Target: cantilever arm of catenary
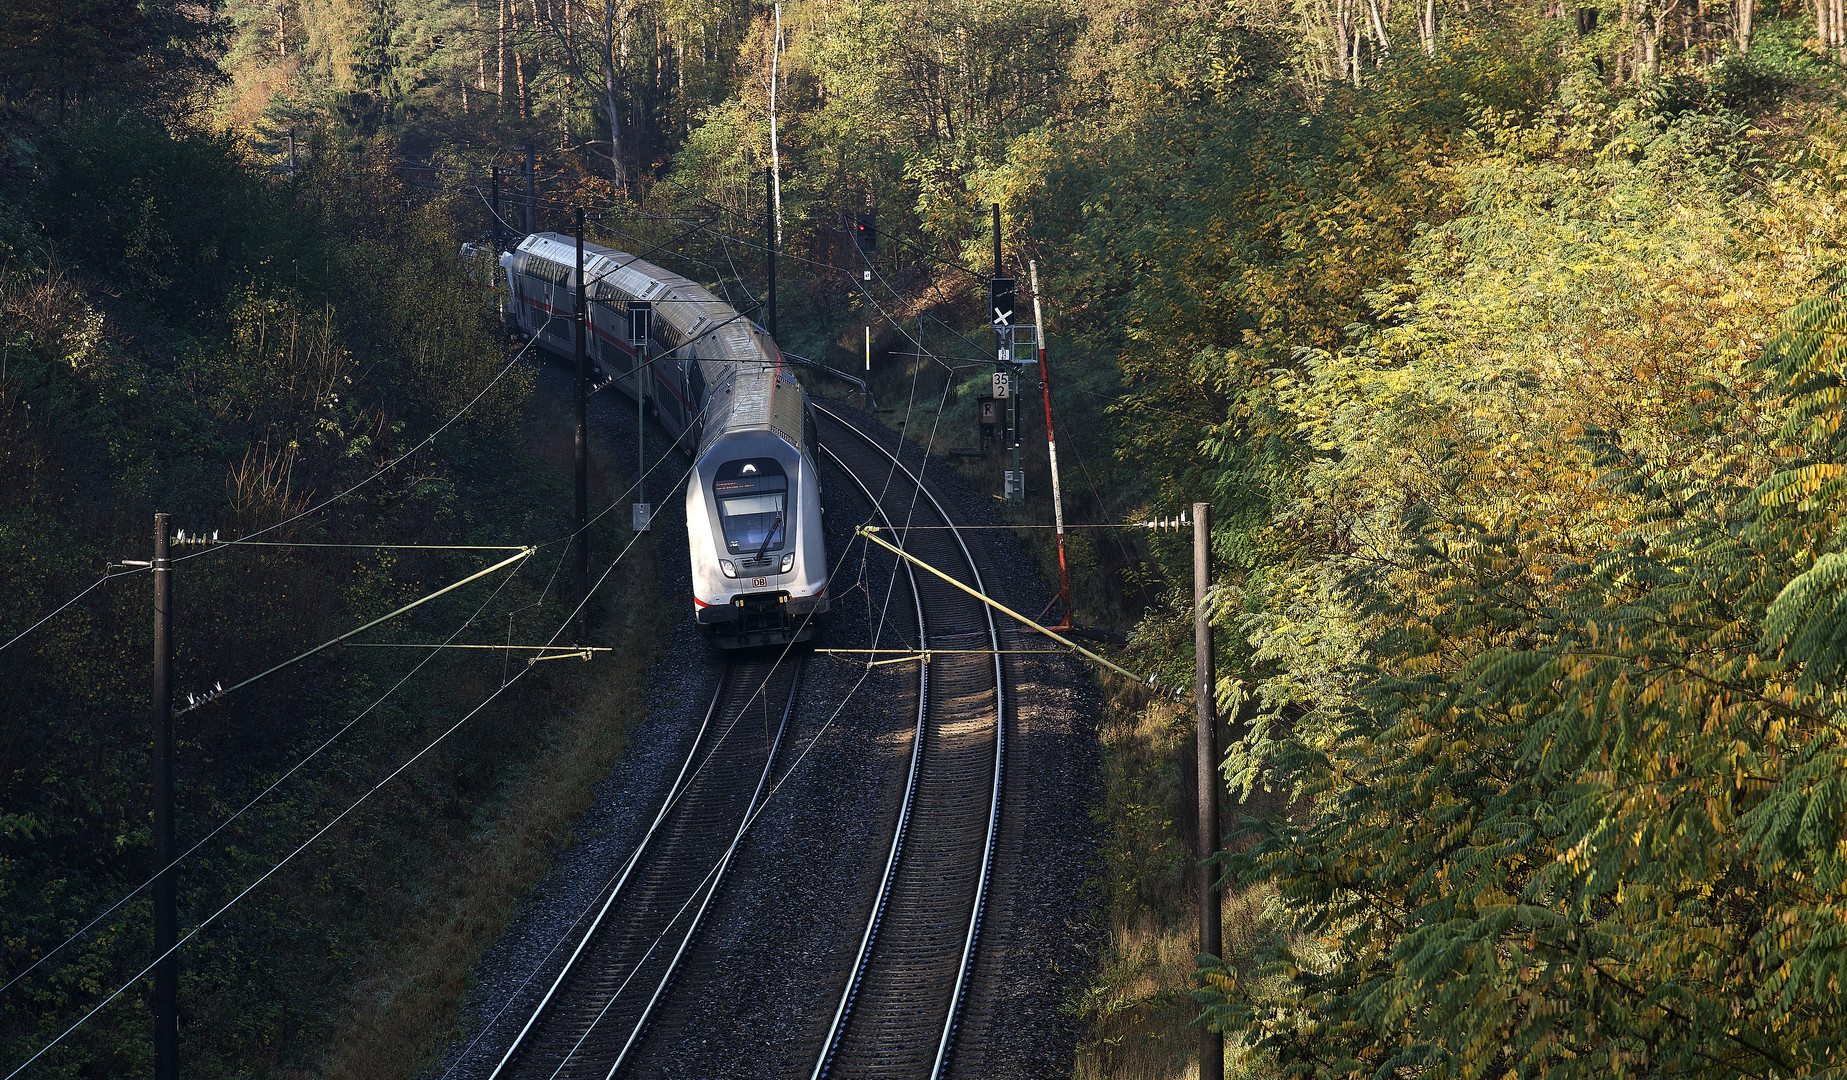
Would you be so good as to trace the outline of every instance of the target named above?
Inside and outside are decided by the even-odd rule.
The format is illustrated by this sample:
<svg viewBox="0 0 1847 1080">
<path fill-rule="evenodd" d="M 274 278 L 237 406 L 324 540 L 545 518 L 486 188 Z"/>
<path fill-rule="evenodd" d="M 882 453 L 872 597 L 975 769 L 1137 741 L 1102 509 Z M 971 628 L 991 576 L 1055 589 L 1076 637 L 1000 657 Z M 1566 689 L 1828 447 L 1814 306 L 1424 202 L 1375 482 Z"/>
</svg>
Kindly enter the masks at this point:
<svg viewBox="0 0 1847 1080">
<path fill-rule="evenodd" d="M 525 559 L 536 553 L 536 547 L 519 548 L 519 553 L 453 583 L 354 629 L 344 633 L 283 662 L 221 690 L 215 690 L 176 711 L 176 715 L 189 712 L 341 642 L 507 566 Z"/>
<path fill-rule="evenodd" d="M 864 526 L 857 529 L 857 533 L 868 541 L 886 549 L 982 602 L 1006 614 L 1026 626 L 1055 640 L 1089 659 L 1133 680 L 1154 687 L 1158 684 L 1153 676 L 1141 676 L 1083 647 L 976 590 L 874 534 L 882 530 L 876 526 Z M 1185 696 L 1182 690 L 1174 690 L 1175 697 Z"/>
</svg>

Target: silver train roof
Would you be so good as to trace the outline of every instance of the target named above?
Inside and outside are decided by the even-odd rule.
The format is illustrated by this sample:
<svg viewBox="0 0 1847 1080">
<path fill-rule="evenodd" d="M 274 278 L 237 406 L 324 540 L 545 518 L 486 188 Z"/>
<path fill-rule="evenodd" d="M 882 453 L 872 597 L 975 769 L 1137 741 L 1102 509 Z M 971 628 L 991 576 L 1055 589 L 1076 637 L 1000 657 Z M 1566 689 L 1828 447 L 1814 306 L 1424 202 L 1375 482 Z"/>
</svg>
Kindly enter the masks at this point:
<svg viewBox="0 0 1847 1080">
<path fill-rule="evenodd" d="M 702 285 L 659 266 L 614 249 L 585 242 L 584 273 L 598 298 L 609 300 L 646 300 L 673 332 L 667 340 L 691 343 L 675 351 L 699 360 L 709 392 L 709 409 L 698 456 L 721 437 L 748 432 L 773 434 L 796 448 L 803 443 L 802 391 L 792 372 L 782 365 L 775 344 L 761 330 Z M 532 233 L 516 249 L 566 268 L 566 280 L 574 283 L 576 259 L 575 238 L 557 233 Z"/>
</svg>

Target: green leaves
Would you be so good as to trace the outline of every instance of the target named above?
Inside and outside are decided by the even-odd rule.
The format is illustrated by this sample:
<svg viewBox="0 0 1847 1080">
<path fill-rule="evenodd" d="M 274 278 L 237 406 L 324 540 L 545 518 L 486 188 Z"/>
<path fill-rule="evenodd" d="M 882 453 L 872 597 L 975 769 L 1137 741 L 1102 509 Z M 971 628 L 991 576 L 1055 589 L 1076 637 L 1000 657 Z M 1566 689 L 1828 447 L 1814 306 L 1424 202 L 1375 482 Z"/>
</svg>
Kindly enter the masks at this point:
<svg viewBox="0 0 1847 1080">
<path fill-rule="evenodd" d="M 1766 613 L 1759 649 L 1764 656 L 1801 670 L 1793 691 L 1806 696 L 1821 687 L 1842 685 L 1843 668 L 1847 666 L 1847 554 L 1831 551 L 1786 585 Z"/>
<path fill-rule="evenodd" d="M 1847 1056 L 1847 932 L 1847 563 L 1841 514 L 1847 466 L 1847 309 L 1836 294 L 1791 304 L 1788 262 L 1805 258 L 1820 208 L 1800 178 L 1763 189 L 1748 207 L 1725 200 L 1726 147 L 1709 148 L 1706 169 L 1671 171 L 1712 124 L 1559 117 L 1542 139 L 1479 128 L 1500 147 L 1467 170 L 1468 210 L 1423 232 L 1410 254 L 1409 281 L 1372 294 L 1383 326 L 1357 329 L 1343 346 L 1298 352 L 1299 369 L 1272 382 L 1278 409 L 1309 448 L 1292 523 L 1306 539 L 1299 561 L 1266 569 L 1248 627 L 1260 655 L 1285 669 L 1259 685 L 1270 711 L 1227 761 L 1227 777 L 1291 788 L 1300 811 L 1290 821 L 1246 822 L 1253 844 L 1226 864 L 1241 886 L 1277 888 L 1295 923 L 1232 977 L 1221 968 L 1199 993 L 1214 1020 L 1289 1075 L 1347 1076 L 1413 1069 L 1436 1076 L 1837 1073 Z M 1596 159 L 1633 142 L 1641 163 Z M 1759 350 L 1780 307 L 1785 331 Z"/>
</svg>

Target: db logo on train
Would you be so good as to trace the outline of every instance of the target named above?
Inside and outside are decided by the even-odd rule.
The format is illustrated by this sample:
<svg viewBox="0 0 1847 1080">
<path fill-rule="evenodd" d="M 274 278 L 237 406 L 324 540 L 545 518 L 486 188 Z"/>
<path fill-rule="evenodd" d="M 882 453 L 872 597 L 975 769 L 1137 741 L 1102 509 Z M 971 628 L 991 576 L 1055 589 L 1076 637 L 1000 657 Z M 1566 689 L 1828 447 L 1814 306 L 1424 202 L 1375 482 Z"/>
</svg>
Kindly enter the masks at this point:
<svg viewBox="0 0 1847 1080">
<path fill-rule="evenodd" d="M 767 579 L 762 577 L 752 578 L 752 587 L 762 588 L 767 586 Z"/>
</svg>

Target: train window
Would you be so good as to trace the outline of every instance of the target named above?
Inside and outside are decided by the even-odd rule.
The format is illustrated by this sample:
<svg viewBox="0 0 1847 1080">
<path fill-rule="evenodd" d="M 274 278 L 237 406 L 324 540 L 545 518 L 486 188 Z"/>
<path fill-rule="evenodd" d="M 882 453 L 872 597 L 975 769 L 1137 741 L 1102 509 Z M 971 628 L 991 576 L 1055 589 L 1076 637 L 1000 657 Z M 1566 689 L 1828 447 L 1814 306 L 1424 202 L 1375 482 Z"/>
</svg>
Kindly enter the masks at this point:
<svg viewBox="0 0 1847 1080">
<path fill-rule="evenodd" d="M 728 553 L 749 555 L 781 550 L 787 539 L 787 477 L 780 463 L 773 459 L 745 459 L 728 462 L 720 466 L 713 485 Z"/>
</svg>

